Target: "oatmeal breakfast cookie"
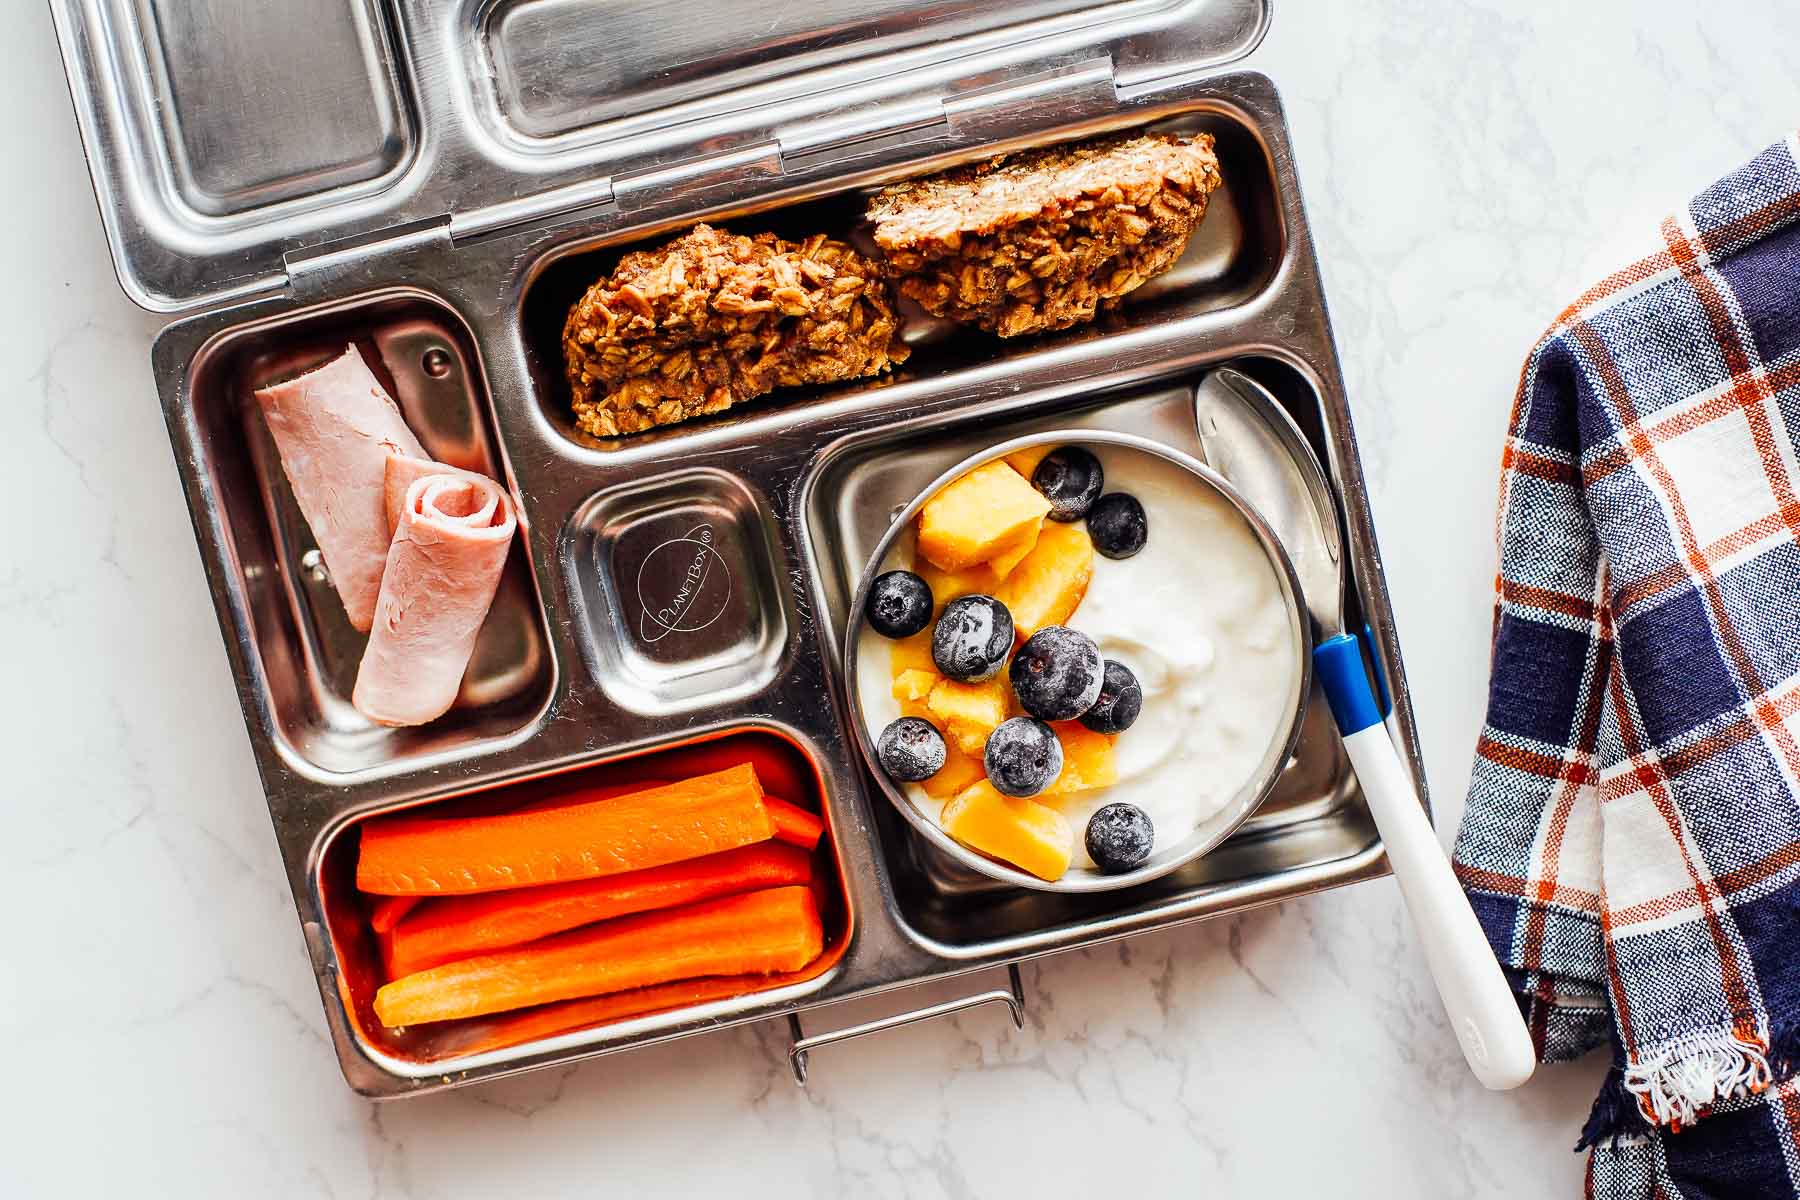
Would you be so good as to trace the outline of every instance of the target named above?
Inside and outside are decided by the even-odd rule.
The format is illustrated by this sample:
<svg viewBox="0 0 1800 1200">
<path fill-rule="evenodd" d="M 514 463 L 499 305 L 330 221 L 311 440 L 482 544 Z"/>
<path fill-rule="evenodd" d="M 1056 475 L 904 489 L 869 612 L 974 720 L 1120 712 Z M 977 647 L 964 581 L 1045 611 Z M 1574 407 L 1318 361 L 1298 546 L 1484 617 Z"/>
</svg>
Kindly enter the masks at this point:
<svg viewBox="0 0 1800 1200">
<path fill-rule="evenodd" d="M 612 273 L 594 284 L 570 310 L 562 340 L 577 426 L 596 437 L 630 433 L 717 411 L 779 387 L 832 382 L 876 374 L 907 356 L 879 267 L 843 242 L 819 234 L 796 243 L 765 233 L 752 237 L 730 234 L 703 224 L 660 248 L 626 254 Z"/>
<path fill-rule="evenodd" d="M 1117 136 L 1030 151 L 882 189 L 867 210 L 874 238 L 900 291 L 932 314 L 970 323 L 1004 337 L 1074 326 L 1175 264 L 1205 212 L 1209 195 L 1222 182 L 1210 134 Z"/>
</svg>

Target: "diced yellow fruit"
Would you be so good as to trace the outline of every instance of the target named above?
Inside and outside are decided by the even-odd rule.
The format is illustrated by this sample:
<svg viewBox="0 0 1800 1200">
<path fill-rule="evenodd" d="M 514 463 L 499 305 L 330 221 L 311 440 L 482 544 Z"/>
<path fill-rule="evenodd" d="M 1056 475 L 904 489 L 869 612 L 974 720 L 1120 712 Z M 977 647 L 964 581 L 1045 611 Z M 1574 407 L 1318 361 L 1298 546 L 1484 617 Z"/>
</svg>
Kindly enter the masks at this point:
<svg viewBox="0 0 1800 1200">
<path fill-rule="evenodd" d="M 1055 447 L 1046 443 L 1011 452 L 1003 460 L 1013 467 L 1027 482 L 1031 481 L 1038 465 Z"/>
<path fill-rule="evenodd" d="M 1093 547 L 1086 530 L 1080 524 L 1045 522 L 1032 552 L 1006 578 L 995 595 L 1010 611 L 1018 637 L 1025 638 L 1045 627 L 1066 622 L 1085 595 L 1093 570 Z"/>
<path fill-rule="evenodd" d="M 1006 717 L 1006 697 L 1010 690 L 1004 674 L 988 680 L 970 684 L 943 678 L 932 689 L 927 704 L 937 723 L 949 739 L 955 742 L 965 753 L 977 758 L 982 756 L 988 736 Z"/>
<path fill-rule="evenodd" d="M 895 678 L 892 690 L 894 698 L 903 702 L 913 701 L 917 702 L 926 700 L 939 679 L 935 672 L 916 669 L 909 669 L 902 672 Z"/>
<path fill-rule="evenodd" d="M 921 784 L 925 792 L 934 799 L 941 801 L 949 799 L 984 777 L 984 768 L 981 759 L 964 753 L 953 740 L 946 740 L 946 762 L 939 771 Z"/>
<path fill-rule="evenodd" d="M 1044 796 L 1059 796 L 1113 785 L 1117 780 L 1112 737 L 1088 729 L 1076 721 L 1051 723 L 1062 746 L 1064 759 L 1062 770 L 1044 791 Z"/>
<path fill-rule="evenodd" d="M 896 679 L 909 671 L 918 670 L 937 673 L 931 651 L 932 630 L 928 627 L 919 633 L 906 638 L 893 641 L 890 645 L 890 668 L 892 676 Z"/>
<path fill-rule="evenodd" d="M 998 579 L 1004 579 L 1033 549 L 1039 537 L 1042 520 L 1025 527 L 1013 542 L 1003 549 L 996 551 L 986 565 Z"/>
<path fill-rule="evenodd" d="M 917 717 L 935 725 L 935 720 L 924 700 L 901 700 L 899 704 L 902 716 Z"/>
<path fill-rule="evenodd" d="M 994 595 L 1002 581 L 989 564 L 981 563 L 956 571 L 946 571 L 922 559 L 915 566 L 916 571 L 928 583 L 933 595 L 935 613 L 940 613 L 948 602 L 960 596 L 972 594 Z M 929 629 L 925 632 L 927 652 L 929 656 Z"/>
<path fill-rule="evenodd" d="M 920 513 L 917 545 L 920 555 L 945 570 L 956 570 L 987 561 L 997 550 L 1011 545 L 1023 529 L 1038 523 L 1050 509 L 1048 501 L 1003 460 L 984 464 L 945 486 L 924 505 Z"/>
<path fill-rule="evenodd" d="M 1066 873 L 1072 857 L 1073 834 L 1069 822 L 1059 811 L 1031 799 L 1004 796 L 984 779 L 956 795 L 944 808 L 940 819 L 945 831 L 962 843 L 1044 879 L 1054 881 Z"/>
</svg>

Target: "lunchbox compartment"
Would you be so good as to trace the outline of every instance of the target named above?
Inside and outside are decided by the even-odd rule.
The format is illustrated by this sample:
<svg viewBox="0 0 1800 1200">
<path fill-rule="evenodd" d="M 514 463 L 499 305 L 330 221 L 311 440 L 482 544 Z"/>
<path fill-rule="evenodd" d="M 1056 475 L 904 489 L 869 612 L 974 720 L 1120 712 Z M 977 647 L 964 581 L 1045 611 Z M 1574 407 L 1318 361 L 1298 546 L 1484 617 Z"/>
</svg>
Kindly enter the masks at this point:
<svg viewBox="0 0 1800 1200">
<path fill-rule="evenodd" d="M 562 564 L 578 616 L 577 632 L 585 663 L 611 701 L 649 716 L 721 705 L 760 690 L 776 677 L 794 623 L 792 594 L 768 502 L 740 476 L 716 469 L 694 468 L 618 485 L 598 492 L 575 511 L 561 537 Z"/>
<path fill-rule="evenodd" d="M 785 731 L 772 727 L 745 726 L 496 786 L 363 813 L 324 832 L 316 851 L 314 881 L 335 968 L 335 996 L 327 992 L 326 1004 L 339 1003 L 360 1051 L 387 1075 L 429 1080 L 473 1062 L 493 1063 L 527 1059 L 551 1044 L 565 1050 L 600 1045 L 615 1028 L 646 1035 L 700 1019 L 724 1019 L 755 1004 L 777 998 L 793 1001 L 814 993 L 825 984 L 846 951 L 854 921 L 823 776 L 812 752 Z M 822 816 L 827 828 L 815 852 L 815 890 L 825 927 L 824 950 L 820 958 L 794 974 L 770 977 L 762 987 L 699 1005 L 596 1022 L 554 1005 L 397 1030 L 382 1026 L 371 1007 L 383 978 L 378 949 L 368 924 L 366 898 L 354 887 L 361 824 L 397 811 L 447 817 L 491 815 L 566 789 L 604 784 L 661 783 L 720 770 L 747 761 L 753 763 L 766 792 Z"/>
<path fill-rule="evenodd" d="M 250 634 L 243 648 L 254 660 L 250 676 L 278 745 L 296 766 L 333 775 L 384 767 L 430 755 L 464 753 L 522 732 L 547 708 L 556 668 L 523 537 L 516 539 L 454 708 L 427 726 L 398 729 L 375 725 L 353 709 L 350 697 L 366 638 L 351 627 L 292 493 L 253 390 L 323 364 L 352 343 L 390 392 L 427 451 L 441 461 L 506 480 L 479 360 L 468 328 L 445 304 L 416 291 L 388 291 L 229 328 L 207 342 L 192 359 L 184 389 L 197 477 L 222 531 L 231 595 Z"/>
<path fill-rule="evenodd" d="M 259 9 L 259 20 L 221 19 L 209 8 L 165 0 L 138 0 L 136 22 L 162 133 L 160 146 L 181 202 L 203 217 L 224 218 L 282 203 L 323 204 L 336 192 L 395 175 L 414 149 L 413 119 L 388 36 L 387 15 L 379 0 L 293 0 Z M 273 56 L 263 51 L 272 42 L 306 52 Z"/>
<path fill-rule="evenodd" d="M 918 836 L 869 781 L 879 855 L 892 882 L 897 916 L 906 932 L 939 955 L 955 958 L 990 956 L 1016 944 L 1042 944 L 1079 929 L 1202 904 L 1209 893 L 1276 870 L 1304 872 L 1321 869 L 1366 852 L 1376 837 L 1365 811 L 1348 803 L 1357 788 L 1316 680 L 1295 752 L 1268 798 L 1224 844 L 1179 870 L 1136 888 L 1080 895 L 1025 891 L 973 872 Z M 1184 373 L 1157 384 L 1111 393 L 1035 397 L 997 413 L 971 412 L 950 420 L 907 423 L 843 443 L 827 453 L 808 485 L 803 512 L 826 603 L 828 636 L 841 646 L 849 602 L 868 557 L 894 514 L 943 471 L 983 447 L 1037 431 L 1090 426 L 1143 434 L 1202 458 L 1193 416 L 1193 389 L 1200 375 Z M 1317 451 L 1326 446 L 1319 399 L 1302 373 L 1279 359 L 1252 355 L 1228 362 L 1263 383 L 1294 416 Z M 1359 628 L 1362 619 L 1352 587 L 1349 616 Z"/>
<path fill-rule="evenodd" d="M 828 93 L 834 83 L 919 68 L 982 45 L 1011 47 L 1075 27 L 1103 37 L 1107 29 L 1177 22 L 1194 0 L 1040 0 L 999 6 L 979 0 L 818 0 L 760 11 L 749 21 L 737 0 L 696 0 L 682 9 L 679 31 L 671 31 L 669 7 L 655 0 L 492 0 L 479 6 L 473 43 L 478 60 L 471 72 L 488 122 L 535 149 L 742 109 L 744 92 L 763 102 L 796 95 Z M 1259 24 L 1248 12 L 1216 34 L 1221 58 L 1259 37 Z"/>
<path fill-rule="evenodd" d="M 1239 112 L 1223 106 L 1202 106 L 1169 113 L 1141 128 L 1169 132 L 1213 133 L 1223 178 L 1184 254 L 1169 272 L 1147 283 L 1091 323 L 1059 332 L 1005 339 L 929 316 L 906 300 L 900 304 L 912 357 L 885 375 L 832 385 L 785 389 L 736 405 L 719 415 L 616 438 L 597 439 L 575 428 L 561 339 L 569 311 L 591 284 L 611 272 L 625 252 L 658 247 L 689 229 L 695 222 L 638 231 L 627 240 L 571 243 L 536 265 L 523 290 L 519 315 L 527 365 L 536 397 L 552 427 L 580 446 L 607 449 L 678 440 L 695 432 L 833 400 L 864 395 L 903 382 L 936 379 L 970 367 L 1003 364 L 1041 351 L 1119 335 L 1244 303 L 1269 285 L 1285 245 L 1274 166 L 1264 141 Z M 705 221 L 741 233 L 771 232 L 795 241 L 821 232 L 869 244 L 860 227 L 869 189 L 851 189 L 753 212 L 729 211 L 708 214 Z M 1046 131 L 1033 145 L 1098 135 L 1111 130 L 1088 127 Z M 948 167 L 956 160 L 940 158 L 921 162 L 904 173 L 913 177 Z"/>
</svg>

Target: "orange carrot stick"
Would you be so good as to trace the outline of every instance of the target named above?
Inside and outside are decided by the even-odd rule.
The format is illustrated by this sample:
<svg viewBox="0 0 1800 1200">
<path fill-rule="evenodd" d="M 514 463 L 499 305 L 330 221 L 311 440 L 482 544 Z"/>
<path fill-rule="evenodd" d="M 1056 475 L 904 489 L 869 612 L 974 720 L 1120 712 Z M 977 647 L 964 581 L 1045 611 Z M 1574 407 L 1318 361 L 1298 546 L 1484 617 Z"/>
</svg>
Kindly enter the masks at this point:
<svg viewBox="0 0 1800 1200">
<path fill-rule="evenodd" d="M 602 784 L 546 793 L 508 810 L 515 813 L 541 812 L 566 807 L 575 803 L 584 803 L 613 798 L 651 789 L 670 786 L 672 780 L 656 779 L 623 784 Z"/>
<path fill-rule="evenodd" d="M 410 974 L 456 960 L 517 945 L 602 920 L 776 886 L 809 883 L 813 875 L 810 855 L 793 845 L 772 840 L 708 856 L 617 875 L 534 888 L 427 900 L 393 930 L 393 958 L 396 975 Z"/>
<path fill-rule="evenodd" d="M 783 886 L 605 922 L 523 946 L 433 968 L 389 982 L 379 989 L 374 1000 L 375 1016 L 390 1028 L 469 1017 L 708 975 L 767 974 L 797 970 L 823 952 L 823 929 L 810 888 Z"/>
<path fill-rule="evenodd" d="M 391 932 L 399 922 L 419 901 L 419 897 L 407 896 L 385 896 L 373 898 L 370 903 L 368 919 L 371 929 L 378 934 Z"/>
<path fill-rule="evenodd" d="M 371 819 L 362 826 L 356 885 L 365 892 L 387 895 L 484 892 L 615 874 L 714 853 L 769 839 L 775 833 L 754 768 L 747 763 L 708 775 L 611 798 L 535 811 L 460 818 L 401 815 Z"/>
<path fill-rule="evenodd" d="M 820 817 L 798 806 L 765 794 L 764 801 L 775 829 L 775 838 L 809 850 L 817 846 L 825 827 Z"/>
<path fill-rule="evenodd" d="M 768 985 L 768 976 L 701 976 L 617 993 L 559 1002 L 504 1015 L 491 1022 L 472 1023 L 446 1029 L 434 1043 L 437 1054 L 460 1055 L 483 1053 L 582 1029 L 754 992 Z"/>
</svg>

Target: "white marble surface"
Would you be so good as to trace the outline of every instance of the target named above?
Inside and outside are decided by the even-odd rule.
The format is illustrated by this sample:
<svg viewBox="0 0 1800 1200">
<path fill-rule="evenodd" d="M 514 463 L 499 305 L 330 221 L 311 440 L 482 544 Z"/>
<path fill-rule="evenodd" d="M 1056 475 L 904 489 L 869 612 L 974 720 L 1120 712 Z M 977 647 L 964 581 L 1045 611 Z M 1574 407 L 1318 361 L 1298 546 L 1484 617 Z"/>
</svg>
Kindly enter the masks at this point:
<svg viewBox="0 0 1800 1200">
<path fill-rule="evenodd" d="M 1017 1034 L 992 1010 L 821 1053 L 808 1092 L 787 1080 L 779 1030 L 741 1031 L 454 1094 L 375 1108 L 343 1087 L 327 1044 L 151 384 L 146 349 L 159 322 L 124 301 L 108 267 L 44 6 L 24 3 L 0 57 L 15 115 L 0 128 L 8 236 L 0 239 L 0 454 L 16 484 L 0 557 L 0 693 L 11 773 L 0 831 L 0 1023 L 11 1082 L 0 1102 L 0 1194 L 39 1195 L 883 1195 L 1113 1194 L 1530 1197 L 1579 1194 L 1580 1160 L 1568 1152 L 1601 1070 L 1597 1061 L 1546 1072 L 1518 1094 L 1484 1094 L 1460 1065 L 1389 880 L 1027 968 L 1031 1021 Z M 1522 354 L 1559 306 L 1626 251 L 1660 212 L 1784 131 L 1800 110 L 1800 75 L 1790 69 L 1800 10 L 1785 2 L 1707 4 L 1704 25 L 1684 4 L 1602 0 L 1582 5 L 1285 2 L 1255 63 L 1284 89 L 1359 427 L 1444 836 L 1455 826 L 1483 698 L 1497 447 Z"/>
</svg>

